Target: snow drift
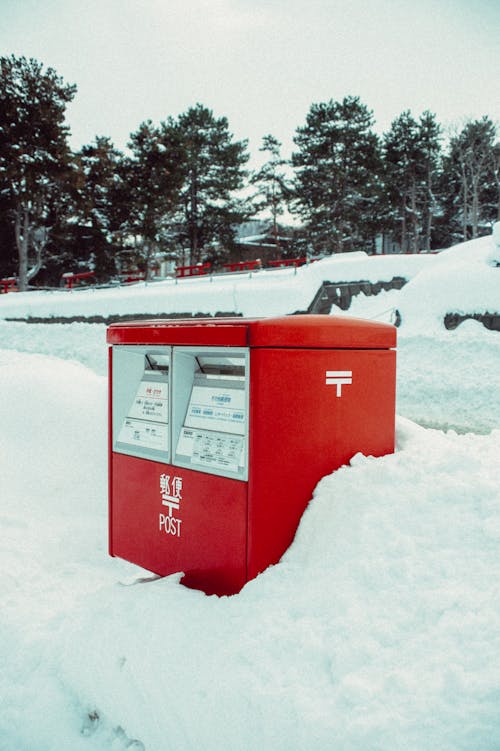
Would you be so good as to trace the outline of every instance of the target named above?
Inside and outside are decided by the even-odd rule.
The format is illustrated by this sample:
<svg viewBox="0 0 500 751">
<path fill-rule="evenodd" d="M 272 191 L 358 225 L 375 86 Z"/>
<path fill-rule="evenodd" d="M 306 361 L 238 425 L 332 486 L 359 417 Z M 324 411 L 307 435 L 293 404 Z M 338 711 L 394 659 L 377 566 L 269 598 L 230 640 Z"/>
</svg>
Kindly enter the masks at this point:
<svg viewBox="0 0 500 751">
<path fill-rule="evenodd" d="M 379 460 L 360 456 L 319 484 L 293 544 L 282 560 L 231 598 L 209 597 L 181 586 L 176 575 L 160 580 L 106 554 L 106 478 L 105 411 L 106 381 L 80 365 L 45 356 L 3 353 L 0 362 L 0 388 L 11 397 L 2 403 L 2 574 L 0 746 L 7 751 L 62 749 L 258 749 L 384 749 L 495 749 L 500 742 L 500 723 L 498 718 L 500 599 L 500 469 L 498 459 L 499 431 L 486 436 L 448 434 L 422 429 L 400 418 L 397 425 L 398 451 Z"/>
<path fill-rule="evenodd" d="M 470 320 L 451 333 L 443 328 L 442 315 L 457 291 L 441 282 L 445 275 L 468 294 L 466 310 L 478 310 L 498 300 L 497 235 L 428 259 L 405 288 L 369 298 L 358 295 L 349 313 L 384 320 L 396 306 L 404 318 L 399 334 L 397 451 L 379 459 L 360 456 L 318 484 L 292 545 L 280 562 L 246 585 L 237 597 L 216 598 L 182 587 L 176 574 L 162 580 L 107 554 L 107 395 L 105 326 L 83 324 L 34 326 L 0 321 L 0 473 L 1 482 L 0 751 L 126 751 L 166 751 L 238 749 L 242 751 L 423 751 L 496 751 L 499 747 L 500 633 L 500 335 Z M 61 314 L 60 302 L 94 314 L 97 292 L 2 295 L 1 316 L 45 310 Z M 102 303 L 104 310 L 134 310 L 139 297 L 162 287 L 122 291 Z M 291 293 L 283 282 L 283 298 L 262 282 L 262 297 L 251 304 L 267 314 L 266 301 L 276 295 L 277 307 L 295 306 L 305 287 Z M 201 304 L 210 304 L 202 293 L 216 282 L 192 283 Z M 431 430 L 407 418 L 464 432 Z"/>
</svg>

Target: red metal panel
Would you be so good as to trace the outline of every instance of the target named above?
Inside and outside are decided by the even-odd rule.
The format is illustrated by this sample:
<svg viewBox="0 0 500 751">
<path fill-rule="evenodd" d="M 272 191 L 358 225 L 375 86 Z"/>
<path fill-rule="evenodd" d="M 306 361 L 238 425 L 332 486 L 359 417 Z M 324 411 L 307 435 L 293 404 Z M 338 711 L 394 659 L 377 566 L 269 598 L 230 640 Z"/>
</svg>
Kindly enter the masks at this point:
<svg viewBox="0 0 500 751">
<path fill-rule="evenodd" d="M 177 320 L 169 321 L 163 320 L 142 321 L 111 325 L 107 331 L 107 341 L 111 344 L 136 344 L 212 346 L 247 346 L 248 321 L 241 319 L 200 319 L 196 322 L 192 320 Z"/>
<path fill-rule="evenodd" d="M 298 315 L 278 318 L 261 319 L 250 323 L 249 347 L 288 347 L 311 348 L 341 348 L 372 349 L 396 347 L 396 329 L 393 325 L 353 318 L 324 315 Z"/>
<path fill-rule="evenodd" d="M 256 349 L 251 351 L 249 508 L 248 578 L 252 578 L 270 564 L 278 561 L 292 541 L 302 514 L 319 480 L 350 460 L 356 452 L 379 456 L 394 451 L 395 395 L 395 352 L 391 350 L 338 350 Z M 341 396 L 337 396 L 338 385 L 326 383 L 326 371 L 352 372 L 352 384 L 339 384 Z"/>
<path fill-rule="evenodd" d="M 352 318 L 323 315 L 298 315 L 266 319 L 218 318 L 183 319 L 140 321 L 113 324 L 108 328 L 107 341 L 111 344 L 162 344 L 208 346 L 292 347 L 307 348 L 345 348 L 372 349 L 396 347 L 396 329 L 392 325 Z"/>
<path fill-rule="evenodd" d="M 209 594 L 227 594 L 239 591 L 246 580 L 247 486 L 244 482 L 114 453 L 112 457 L 112 481 L 110 511 L 111 539 L 110 552 L 161 576 L 181 571 L 186 572 L 182 584 L 201 589 Z M 173 500 L 165 506 L 165 498 L 169 493 Z"/>
<path fill-rule="evenodd" d="M 113 364 L 112 349 L 110 346 L 108 349 L 108 547 L 110 555 L 114 555 L 113 550 L 112 517 L 111 509 L 112 501 L 112 488 L 113 480 L 112 469 L 113 471 L 112 462 L 113 423 L 112 404 L 113 370 Z"/>
</svg>

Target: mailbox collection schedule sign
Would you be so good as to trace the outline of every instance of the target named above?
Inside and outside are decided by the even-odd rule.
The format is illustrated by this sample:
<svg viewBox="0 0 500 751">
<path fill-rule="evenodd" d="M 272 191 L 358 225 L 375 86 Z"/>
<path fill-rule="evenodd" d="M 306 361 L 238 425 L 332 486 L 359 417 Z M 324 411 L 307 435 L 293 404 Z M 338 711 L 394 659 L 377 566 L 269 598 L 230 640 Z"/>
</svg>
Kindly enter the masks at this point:
<svg viewBox="0 0 500 751">
<path fill-rule="evenodd" d="M 177 454 L 190 457 L 192 463 L 200 466 L 217 468 L 235 472 L 244 465 L 245 403 L 245 392 L 243 388 L 219 388 L 203 385 L 193 385 L 185 421 L 177 447 Z"/>
</svg>

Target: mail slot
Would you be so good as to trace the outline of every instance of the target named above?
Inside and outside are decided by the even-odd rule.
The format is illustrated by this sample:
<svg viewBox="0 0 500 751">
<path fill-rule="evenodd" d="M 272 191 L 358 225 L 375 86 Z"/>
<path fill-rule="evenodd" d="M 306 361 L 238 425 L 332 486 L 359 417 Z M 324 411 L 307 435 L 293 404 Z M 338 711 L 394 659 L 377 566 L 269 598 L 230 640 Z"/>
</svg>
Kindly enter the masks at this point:
<svg viewBox="0 0 500 751">
<path fill-rule="evenodd" d="M 391 325 L 343 317 L 299 315 L 271 319 L 223 319 L 156 320 L 112 324 L 106 335 L 110 348 L 109 481 L 109 552 L 161 576 L 183 571 L 182 583 L 212 594 L 232 594 L 282 556 L 290 544 L 318 480 L 348 462 L 356 452 L 378 456 L 394 451 L 396 331 Z"/>
</svg>

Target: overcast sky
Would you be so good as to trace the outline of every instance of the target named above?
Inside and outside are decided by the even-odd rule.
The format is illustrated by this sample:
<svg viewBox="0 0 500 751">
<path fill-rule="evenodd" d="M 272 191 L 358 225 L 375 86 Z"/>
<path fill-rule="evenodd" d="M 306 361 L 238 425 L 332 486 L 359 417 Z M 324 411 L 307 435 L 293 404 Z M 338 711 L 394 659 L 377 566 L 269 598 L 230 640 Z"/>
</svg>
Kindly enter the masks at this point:
<svg viewBox="0 0 500 751">
<path fill-rule="evenodd" d="M 284 156 L 289 156 L 296 127 L 303 124 L 310 104 L 357 95 L 374 113 L 377 130 L 382 133 L 401 112 L 409 108 L 416 117 L 429 108 L 445 126 L 487 115 L 500 122 L 500 0 L 216 0 L 0 0 L 0 54 L 33 57 L 56 70 L 68 83 L 77 83 L 78 91 L 67 112 L 74 149 L 92 140 L 97 135 L 109 135 L 118 147 L 125 148 L 129 135 L 146 118 L 156 123 L 201 101 L 218 116 L 227 115 L 231 131 L 238 139 L 249 138 L 251 153 L 256 157 L 263 135 L 270 132 L 284 143 Z"/>
</svg>

